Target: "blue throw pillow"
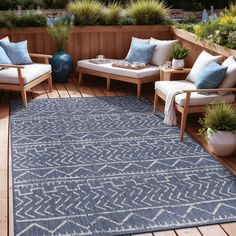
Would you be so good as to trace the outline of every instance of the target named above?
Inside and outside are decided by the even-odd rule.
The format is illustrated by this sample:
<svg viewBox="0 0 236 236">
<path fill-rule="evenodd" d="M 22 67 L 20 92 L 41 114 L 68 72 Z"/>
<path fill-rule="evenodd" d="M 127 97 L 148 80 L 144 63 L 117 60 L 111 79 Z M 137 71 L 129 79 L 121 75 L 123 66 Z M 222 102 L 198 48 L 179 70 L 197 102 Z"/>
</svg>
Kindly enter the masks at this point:
<svg viewBox="0 0 236 236">
<path fill-rule="evenodd" d="M 132 43 L 130 54 L 129 54 L 127 59 L 129 63 L 133 64 L 135 62 L 143 63 L 148 65 L 154 52 L 156 47 L 156 45 L 149 45 L 137 43 Z"/>
<path fill-rule="evenodd" d="M 0 41 L 0 46 L 4 49 L 12 64 L 20 65 L 31 64 L 32 64 L 32 60 L 30 58 L 27 47 L 27 41 L 17 42 L 19 43 L 6 42 Z"/>
<path fill-rule="evenodd" d="M 222 82 L 223 81 L 227 71 L 228 67 L 224 67 L 215 62 L 211 62 L 200 72 L 198 77 L 195 83 L 197 89 L 210 89 L 217 88 Z"/>
<path fill-rule="evenodd" d="M 0 64 L 12 64 L 9 58 L 6 53 L 2 47 L 0 47 Z"/>
</svg>

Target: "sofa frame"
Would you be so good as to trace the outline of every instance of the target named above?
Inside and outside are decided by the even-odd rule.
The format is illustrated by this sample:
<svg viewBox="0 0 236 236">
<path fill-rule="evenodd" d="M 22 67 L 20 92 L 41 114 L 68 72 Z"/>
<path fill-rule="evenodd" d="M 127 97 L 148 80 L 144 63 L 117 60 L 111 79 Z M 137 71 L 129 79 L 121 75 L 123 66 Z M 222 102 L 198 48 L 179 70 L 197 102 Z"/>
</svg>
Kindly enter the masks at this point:
<svg viewBox="0 0 236 236">
<path fill-rule="evenodd" d="M 130 83 L 138 85 L 137 86 L 137 98 L 140 98 L 141 94 L 142 84 L 154 82 L 160 79 L 158 75 L 154 76 L 147 77 L 141 78 L 136 78 L 121 76 L 104 72 L 96 71 L 97 70 L 86 69 L 81 67 L 77 67 L 76 71 L 79 73 L 79 85 L 81 85 L 83 75 L 89 75 L 101 77 L 106 79 L 107 89 L 109 92 L 111 84 L 111 80 L 116 80 Z"/>
<path fill-rule="evenodd" d="M 48 81 L 49 89 L 50 93 L 52 90 L 52 81 L 51 72 L 49 72 L 26 84 L 25 85 L 24 80 L 22 76 L 22 70 L 24 67 L 24 65 L 3 64 L 0 64 L 0 67 L 7 68 L 13 68 L 17 69 L 19 84 L 12 84 L 4 83 L 0 83 L 0 89 L 7 90 L 20 91 L 21 93 L 23 104 L 26 108 L 27 106 L 27 97 L 26 92 L 31 90 L 31 88 L 46 80 Z M 49 59 L 53 57 L 51 55 L 47 55 L 41 54 L 29 53 L 30 57 L 44 59 L 44 63 L 47 64 L 49 64 Z"/>
</svg>

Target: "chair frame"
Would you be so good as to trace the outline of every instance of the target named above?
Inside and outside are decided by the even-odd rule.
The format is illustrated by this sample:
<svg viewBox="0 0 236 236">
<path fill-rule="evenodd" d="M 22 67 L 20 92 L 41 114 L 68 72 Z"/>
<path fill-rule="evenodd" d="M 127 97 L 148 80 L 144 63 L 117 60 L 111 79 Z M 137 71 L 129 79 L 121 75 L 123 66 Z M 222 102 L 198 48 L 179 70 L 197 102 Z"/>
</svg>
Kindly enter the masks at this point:
<svg viewBox="0 0 236 236">
<path fill-rule="evenodd" d="M 189 105 L 191 98 L 191 93 L 196 93 L 194 92 L 203 93 L 222 92 L 232 92 L 236 93 L 236 88 L 217 88 L 215 89 L 205 89 L 187 90 L 183 90 L 183 93 L 186 93 L 185 103 L 184 106 L 180 106 L 179 104 L 175 103 L 174 105 L 176 110 L 181 113 L 181 125 L 180 136 L 181 142 L 183 139 L 186 126 L 187 117 L 189 113 L 200 113 L 205 111 L 206 107 L 206 105 L 202 106 L 191 106 Z M 166 100 L 166 96 L 159 90 L 157 89 L 155 90 L 154 105 L 153 109 L 153 113 L 154 115 L 157 109 L 157 106 L 159 98 L 160 98 L 165 101 Z M 233 103 L 231 104 L 236 105 L 236 101 Z"/>
<path fill-rule="evenodd" d="M 26 84 L 25 85 L 24 80 L 22 76 L 22 70 L 24 67 L 24 65 L 3 64 L 2 64 L 0 64 L 0 67 L 7 68 L 13 68 L 17 69 L 19 84 L 14 84 L 0 83 L 0 89 L 7 90 L 18 91 L 22 92 L 21 93 L 23 104 L 27 109 L 27 97 L 26 92 L 31 90 L 31 88 L 46 80 L 48 81 L 49 89 L 50 93 L 52 90 L 52 81 L 51 72 L 46 73 L 34 80 Z M 44 63 L 47 64 L 49 64 L 49 59 L 53 57 L 51 55 L 47 55 L 41 54 L 29 53 L 30 57 L 44 59 Z"/>
</svg>

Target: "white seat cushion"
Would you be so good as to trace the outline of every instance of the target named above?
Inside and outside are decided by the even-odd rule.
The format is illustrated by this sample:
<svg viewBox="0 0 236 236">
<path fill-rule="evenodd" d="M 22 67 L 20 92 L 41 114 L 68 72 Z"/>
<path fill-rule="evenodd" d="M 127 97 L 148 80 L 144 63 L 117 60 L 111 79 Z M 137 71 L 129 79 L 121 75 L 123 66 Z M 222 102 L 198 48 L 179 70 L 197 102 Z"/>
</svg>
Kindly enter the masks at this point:
<svg viewBox="0 0 236 236">
<path fill-rule="evenodd" d="M 196 93 L 191 93 L 190 104 L 190 106 L 203 106 L 208 104 L 216 100 L 224 100 L 232 104 L 235 100 L 235 95 L 233 94 L 226 94 L 228 95 L 221 96 L 217 93 L 213 93 L 206 95 L 205 94 L 201 94 L 194 92 Z M 196 89 L 195 84 L 190 81 L 184 80 L 181 80 L 177 81 L 159 81 L 155 82 L 155 89 L 157 89 L 162 92 L 166 97 L 170 91 L 177 90 L 192 90 Z M 186 97 L 186 93 L 182 93 L 175 96 L 175 101 L 178 105 L 183 106 L 184 106 Z"/>
<path fill-rule="evenodd" d="M 32 81 L 47 73 L 51 71 L 51 65 L 49 64 L 43 64 L 35 63 L 33 64 L 23 66 L 25 67 L 21 70 L 22 72 L 22 76 L 24 80 L 24 83 L 27 84 Z M 9 69 L 4 69 L 0 71 L 0 83 L 15 84 L 19 84 L 19 82 L 17 70 L 16 68 L 7 68 Z"/>
<path fill-rule="evenodd" d="M 137 78 L 142 78 L 154 76 L 158 76 L 160 72 L 159 67 L 155 66 L 151 66 L 140 70 L 127 69 L 114 67 L 111 65 L 116 61 L 114 60 L 113 59 L 111 63 L 99 64 L 95 64 L 88 61 L 90 60 L 81 60 L 80 62 L 79 60 L 77 64 L 79 68 L 80 67 L 91 70 L 102 72 L 110 74 L 122 76 L 126 77 Z"/>
</svg>

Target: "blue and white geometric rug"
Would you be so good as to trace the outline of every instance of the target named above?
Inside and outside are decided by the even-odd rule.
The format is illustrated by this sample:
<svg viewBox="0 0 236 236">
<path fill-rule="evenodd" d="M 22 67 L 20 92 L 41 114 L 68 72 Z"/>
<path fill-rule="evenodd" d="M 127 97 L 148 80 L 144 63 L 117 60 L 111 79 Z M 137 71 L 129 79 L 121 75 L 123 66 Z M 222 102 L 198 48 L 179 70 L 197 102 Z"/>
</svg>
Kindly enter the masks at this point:
<svg viewBox="0 0 236 236">
<path fill-rule="evenodd" d="M 56 236 L 60 235 L 73 236 L 94 235 L 98 236 L 123 235 L 141 232 L 155 231 L 210 224 L 236 221 L 236 177 L 211 156 L 190 137 L 186 136 L 182 143 L 179 138 L 179 128 L 166 126 L 162 121 L 163 117 L 153 116 L 150 102 L 138 100 L 134 97 L 100 97 L 94 98 L 32 100 L 29 105 L 28 109 L 24 109 L 19 101 L 13 102 L 11 106 L 11 127 L 14 193 L 14 222 L 15 236 Z"/>
</svg>

